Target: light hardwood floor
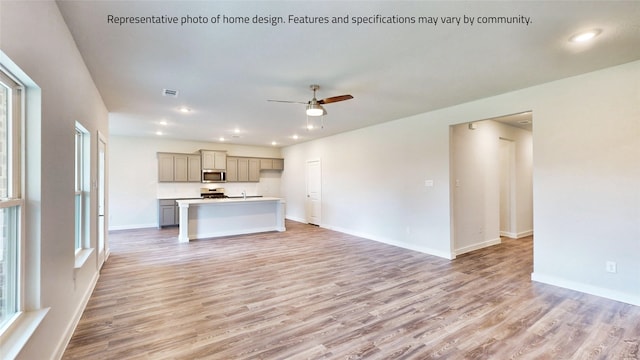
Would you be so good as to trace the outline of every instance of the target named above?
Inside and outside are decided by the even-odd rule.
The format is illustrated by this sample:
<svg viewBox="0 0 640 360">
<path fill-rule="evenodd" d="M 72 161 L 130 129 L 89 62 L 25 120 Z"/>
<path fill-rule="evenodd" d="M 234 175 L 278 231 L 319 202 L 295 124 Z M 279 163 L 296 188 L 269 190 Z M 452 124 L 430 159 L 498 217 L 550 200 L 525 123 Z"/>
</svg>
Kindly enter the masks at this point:
<svg viewBox="0 0 640 360">
<path fill-rule="evenodd" d="M 287 232 L 199 240 L 180 245 L 177 240 L 177 229 L 150 229 L 114 232 L 110 234 L 111 254 L 63 359 L 485 359 L 638 359 L 640 340 L 640 308 L 630 305 L 529 281 L 532 270 L 532 239 L 504 240 L 502 244 L 463 255 L 451 261 L 287 220 Z"/>
</svg>

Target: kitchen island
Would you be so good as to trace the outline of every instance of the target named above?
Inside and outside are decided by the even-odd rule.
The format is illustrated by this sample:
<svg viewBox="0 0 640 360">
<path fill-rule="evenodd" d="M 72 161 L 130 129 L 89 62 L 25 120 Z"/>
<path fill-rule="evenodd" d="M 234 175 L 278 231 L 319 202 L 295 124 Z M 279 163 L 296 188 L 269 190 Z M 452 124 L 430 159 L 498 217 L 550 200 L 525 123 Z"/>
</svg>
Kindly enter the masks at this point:
<svg viewBox="0 0 640 360">
<path fill-rule="evenodd" d="M 285 231 L 284 217 L 285 213 L 285 201 L 279 198 L 271 197 L 248 197 L 246 198 L 199 199 L 178 200 L 179 212 L 179 242 L 188 242 L 192 239 L 196 239 L 273 231 Z"/>
</svg>

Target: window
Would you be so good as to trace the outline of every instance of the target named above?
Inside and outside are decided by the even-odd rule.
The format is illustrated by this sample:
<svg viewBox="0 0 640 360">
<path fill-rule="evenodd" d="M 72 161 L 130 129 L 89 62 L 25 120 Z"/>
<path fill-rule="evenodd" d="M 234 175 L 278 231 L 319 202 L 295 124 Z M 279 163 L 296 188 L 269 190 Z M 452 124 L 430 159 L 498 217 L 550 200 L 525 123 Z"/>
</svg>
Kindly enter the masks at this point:
<svg viewBox="0 0 640 360">
<path fill-rule="evenodd" d="M 88 238 L 88 227 L 89 189 L 88 183 L 89 155 L 89 134 L 85 128 L 76 122 L 75 135 L 75 247 L 76 255 L 82 250 L 89 247 Z"/>
<path fill-rule="evenodd" d="M 21 145 L 22 101 L 21 97 L 22 87 L 15 81 L 0 67 L 0 333 L 15 319 L 21 308 L 21 266 L 20 262 L 23 245 L 21 227 L 24 203 L 21 192 Z"/>
</svg>

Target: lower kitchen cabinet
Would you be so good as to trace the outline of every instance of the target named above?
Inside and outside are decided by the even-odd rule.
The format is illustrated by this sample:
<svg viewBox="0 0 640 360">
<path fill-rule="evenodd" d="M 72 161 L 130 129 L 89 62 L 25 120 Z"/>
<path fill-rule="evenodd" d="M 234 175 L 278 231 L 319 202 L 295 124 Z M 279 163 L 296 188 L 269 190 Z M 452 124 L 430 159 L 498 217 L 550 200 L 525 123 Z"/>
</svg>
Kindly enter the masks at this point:
<svg viewBox="0 0 640 360">
<path fill-rule="evenodd" d="M 199 199 L 201 198 L 189 197 L 186 198 L 162 199 L 158 199 L 158 227 L 162 228 L 166 226 L 175 226 L 179 225 L 179 207 L 176 200 L 184 200 Z"/>
<path fill-rule="evenodd" d="M 159 227 L 170 226 L 174 226 L 179 224 L 179 208 L 177 203 L 175 199 L 160 199 L 158 206 L 159 209 L 158 214 L 158 221 Z"/>
</svg>

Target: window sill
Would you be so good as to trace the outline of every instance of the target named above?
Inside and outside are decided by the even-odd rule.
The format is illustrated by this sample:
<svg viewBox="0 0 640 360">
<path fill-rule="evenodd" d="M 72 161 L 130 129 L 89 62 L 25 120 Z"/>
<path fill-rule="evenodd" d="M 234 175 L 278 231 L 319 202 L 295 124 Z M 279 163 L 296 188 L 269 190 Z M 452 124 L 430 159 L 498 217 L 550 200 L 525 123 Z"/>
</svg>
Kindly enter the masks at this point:
<svg viewBox="0 0 640 360">
<path fill-rule="evenodd" d="M 32 311 L 22 312 L 15 321 L 5 332 L 0 335 L 0 347 L 2 350 L 2 359 L 14 359 L 19 353 L 36 330 L 50 309 L 48 308 Z"/>
<path fill-rule="evenodd" d="M 75 262 L 74 269 L 77 270 L 81 268 L 82 268 L 86 261 L 87 261 L 94 251 L 93 247 L 86 249 L 82 249 L 77 252 L 75 258 Z"/>
</svg>

